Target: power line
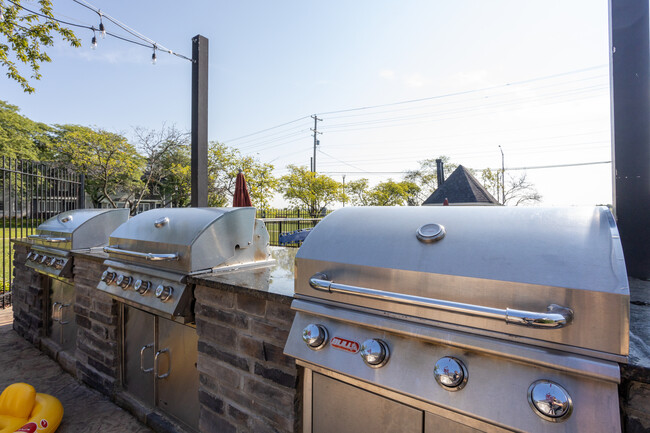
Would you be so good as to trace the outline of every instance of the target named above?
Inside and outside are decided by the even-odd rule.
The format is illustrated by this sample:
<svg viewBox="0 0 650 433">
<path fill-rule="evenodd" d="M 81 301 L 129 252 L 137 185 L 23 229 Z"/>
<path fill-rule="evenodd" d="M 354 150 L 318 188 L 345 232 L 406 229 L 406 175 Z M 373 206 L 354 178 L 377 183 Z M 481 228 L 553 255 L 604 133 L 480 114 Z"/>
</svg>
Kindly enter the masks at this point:
<svg viewBox="0 0 650 433">
<path fill-rule="evenodd" d="M 291 124 L 310 117 L 311 116 L 307 115 L 278 125 L 267 128 L 251 133 L 241 136 L 229 140 L 225 140 L 224 143 L 228 143 L 252 136 L 261 133 L 278 128 L 284 126 Z"/>
</svg>

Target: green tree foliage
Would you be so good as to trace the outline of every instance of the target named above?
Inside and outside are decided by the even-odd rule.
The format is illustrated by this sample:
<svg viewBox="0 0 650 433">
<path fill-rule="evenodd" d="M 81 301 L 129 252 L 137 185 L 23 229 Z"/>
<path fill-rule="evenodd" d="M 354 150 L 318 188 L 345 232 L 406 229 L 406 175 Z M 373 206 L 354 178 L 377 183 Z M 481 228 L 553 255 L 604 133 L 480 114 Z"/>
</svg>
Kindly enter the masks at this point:
<svg viewBox="0 0 650 433">
<path fill-rule="evenodd" d="M 419 161 L 420 168 L 408 172 L 404 177 L 405 181 L 411 182 L 419 188 L 416 194 L 413 195 L 409 203 L 412 205 L 420 205 L 438 188 L 436 158 L 432 158 Z M 449 157 L 444 155 L 437 158 L 442 160 L 445 178 L 449 176 L 458 166 L 458 164 L 451 163 Z"/>
<path fill-rule="evenodd" d="M 253 206 L 262 209 L 269 207 L 269 201 L 273 193 L 278 187 L 278 180 L 272 175 L 273 165 L 268 163 L 262 163 L 252 156 L 242 156 L 238 150 L 230 148 L 223 143 L 211 142 L 208 151 L 208 168 L 210 184 L 208 202 L 209 206 L 226 206 L 232 204 L 237 174 L 241 168 L 245 176 Z"/>
<path fill-rule="evenodd" d="M 4 101 L 0 100 L 0 156 L 36 160 L 41 159 L 46 152 L 48 147 L 51 142 L 51 136 L 53 129 L 44 124 L 35 122 L 19 114 L 19 108 Z"/>
<path fill-rule="evenodd" d="M 165 173 L 152 188 L 152 193 L 163 201 L 164 206 L 170 205 L 174 207 L 186 207 L 190 205 L 191 201 L 191 156 L 189 144 L 173 148 L 161 157 L 162 172 Z"/>
<path fill-rule="evenodd" d="M 30 70 L 31 78 L 37 80 L 41 78 L 40 69 L 41 63 L 52 61 L 43 48 L 54 45 L 54 37 L 58 35 L 72 46 L 77 47 L 81 46 L 80 41 L 70 29 L 62 26 L 57 22 L 26 11 L 18 6 L 24 1 L 15 0 L 11 3 L 0 0 L 0 5 L 4 18 L 0 23 L 0 64 L 6 71 L 7 77 L 18 82 L 25 92 L 31 93 L 35 90 L 30 84 L 28 79 L 20 68 L 21 65 Z M 52 0 L 40 0 L 36 3 L 29 4 L 27 8 L 47 17 L 53 18 L 52 5 Z"/>
<path fill-rule="evenodd" d="M 55 159 L 69 164 L 76 171 L 86 175 L 86 191 L 90 196 L 95 208 L 104 200 L 108 201 L 112 206 L 117 207 L 114 197 L 120 194 L 128 194 L 127 200 L 143 187 L 141 176 L 146 161 L 123 136 L 103 130 L 74 125 L 58 126 L 56 137 L 51 146 L 51 152 Z"/>
<path fill-rule="evenodd" d="M 340 201 L 343 197 L 342 185 L 330 177 L 311 172 L 304 166 L 288 165 L 290 173 L 284 176 L 280 179 L 280 190 L 285 198 L 294 206 L 298 208 L 307 208 L 312 217 L 317 217 L 326 206 L 336 201 Z"/>
<path fill-rule="evenodd" d="M 395 206 L 412 205 L 419 191 L 419 187 L 412 182 L 406 181 L 397 182 L 391 179 L 380 183 L 370 189 L 368 179 L 364 178 L 348 183 L 345 188 L 346 197 L 353 205 L 360 206 Z"/>
</svg>

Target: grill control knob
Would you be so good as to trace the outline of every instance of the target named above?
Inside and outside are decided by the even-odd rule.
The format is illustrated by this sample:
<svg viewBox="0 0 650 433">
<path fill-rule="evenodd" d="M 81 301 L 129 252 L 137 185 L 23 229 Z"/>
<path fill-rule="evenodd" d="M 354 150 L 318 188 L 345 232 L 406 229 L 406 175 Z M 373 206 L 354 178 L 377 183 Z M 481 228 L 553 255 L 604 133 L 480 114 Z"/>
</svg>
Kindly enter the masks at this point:
<svg viewBox="0 0 650 433">
<path fill-rule="evenodd" d="M 373 368 L 378 368 L 383 366 L 389 361 L 390 354 L 388 346 L 384 341 L 377 339 L 368 339 L 362 343 L 359 353 L 366 364 Z"/>
<path fill-rule="evenodd" d="M 40 261 L 41 264 L 45 264 L 46 262 L 49 258 L 48 256 L 44 255 L 42 255 L 39 261 Z"/>
<path fill-rule="evenodd" d="M 105 282 L 108 285 L 110 285 L 114 280 L 116 276 L 116 274 L 115 272 L 111 272 L 107 270 L 105 271 L 104 271 L 101 277 L 101 281 Z"/>
<path fill-rule="evenodd" d="M 446 390 L 451 391 L 457 391 L 461 389 L 466 385 L 468 378 L 468 373 L 466 368 L 460 360 L 452 357 L 443 357 L 437 361 L 434 367 L 434 377 L 438 384 Z"/>
<path fill-rule="evenodd" d="M 317 350 L 321 349 L 327 344 L 328 340 L 328 333 L 326 329 L 323 325 L 314 324 L 310 324 L 303 329 L 302 337 L 304 341 L 310 349 Z"/>
<path fill-rule="evenodd" d="M 49 267 L 53 267 L 56 264 L 57 260 L 56 258 L 52 257 L 47 263 L 47 264 Z"/>
<path fill-rule="evenodd" d="M 33 262 L 37 261 L 40 255 L 37 253 L 35 253 L 31 256 L 30 260 L 34 261 Z"/>
<path fill-rule="evenodd" d="M 528 400 L 531 407 L 536 414 L 547 421 L 554 422 L 561 422 L 567 419 L 571 415 L 573 407 L 572 399 L 566 390 L 558 384 L 547 380 L 538 380 L 530 385 L 528 392 Z"/>
<path fill-rule="evenodd" d="M 173 288 L 170 286 L 158 285 L 155 291 L 155 296 L 158 298 L 163 302 L 168 301 L 171 297 L 173 292 Z"/>
<path fill-rule="evenodd" d="M 122 288 L 123 290 L 127 290 L 133 281 L 133 277 L 122 275 L 121 275 L 117 277 L 116 284 Z"/>
<path fill-rule="evenodd" d="M 63 268 L 65 261 L 62 259 L 57 259 L 54 264 L 53 266 L 58 270 Z"/>
<path fill-rule="evenodd" d="M 151 288 L 151 282 L 147 281 L 144 281 L 139 279 L 135 281 L 134 286 L 134 290 L 143 295 Z"/>
<path fill-rule="evenodd" d="M 35 253 L 30 251 L 27 255 L 26 258 L 26 260 L 30 260 Z"/>
</svg>

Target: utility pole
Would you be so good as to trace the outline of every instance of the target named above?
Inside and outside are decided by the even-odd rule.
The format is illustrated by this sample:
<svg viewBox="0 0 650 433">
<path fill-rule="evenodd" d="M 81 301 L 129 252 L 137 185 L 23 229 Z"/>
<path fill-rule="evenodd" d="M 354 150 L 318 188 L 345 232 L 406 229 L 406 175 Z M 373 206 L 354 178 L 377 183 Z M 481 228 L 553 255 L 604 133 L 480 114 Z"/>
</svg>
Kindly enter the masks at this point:
<svg viewBox="0 0 650 433">
<path fill-rule="evenodd" d="M 313 151 L 312 170 L 313 173 L 316 173 L 316 153 L 317 147 L 319 144 L 319 140 L 317 139 L 317 135 L 323 133 L 317 131 L 317 123 L 318 121 L 322 121 L 322 119 L 318 118 L 316 114 L 311 116 L 314 120 L 314 128 L 311 128 L 311 131 L 313 131 L 314 143 Z"/>
<path fill-rule="evenodd" d="M 502 204 L 505 205 L 505 173 L 504 158 L 504 154 L 501 145 L 498 146 L 501 152 L 502 159 L 501 180 L 502 200 Z"/>
<path fill-rule="evenodd" d="M 191 147 L 191 207 L 207 207 L 208 201 L 208 143 L 208 39 L 198 34 L 192 40 L 192 84 Z"/>
</svg>

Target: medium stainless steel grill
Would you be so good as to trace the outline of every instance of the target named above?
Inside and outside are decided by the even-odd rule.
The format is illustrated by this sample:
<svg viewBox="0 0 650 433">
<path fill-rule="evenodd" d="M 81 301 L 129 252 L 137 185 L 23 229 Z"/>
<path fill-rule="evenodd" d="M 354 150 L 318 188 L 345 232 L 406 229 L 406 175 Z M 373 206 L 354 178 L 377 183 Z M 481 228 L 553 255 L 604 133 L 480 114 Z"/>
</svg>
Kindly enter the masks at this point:
<svg viewBox="0 0 650 433">
<path fill-rule="evenodd" d="M 255 208 L 163 208 L 148 211 L 135 216 L 111 234 L 108 246 L 103 248 L 110 256 L 104 263 L 109 267 L 102 276 L 98 288 L 125 303 L 174 320 L 187 323 L 193 321 L 191 288 L 188 290 L 185 280 L 190 275 L 227 270 L 234 267 L 255 266 L 270 264 L 268 248 L 268 233 L 260 220 L 255 220 Z"/>
<path fill-rule="evenodd" d="M 255 208 L 167 208 L 147 211 L 134 217 L 111 234 L 109 245 L 103 249 L 110 255 L 105 263 L 108 267 L 102 276 L 98 288 L 121 302 L 121 356 L 122 386 L 125 392 L 147 407 L 158 409 L 181 423 L 189 430 L 198 431 L 199 411 L 199 375 L 196 367 L 198 356 L 198 339 L 194 324 L 194 286 L 186 284 L 187 276 L 196 274 L 224 272 L 234 269 L 270 265 L 273 261 L 268 250 L 269 236 L 263 222 L 255 219 Z"/>
<path fill-rule="evenodd" d="M 284 351 L 305 367 L 304 431 L 390 431 L 394 425 L 396 431 L 527 431 L 536 432 L 567 431 L 620 432 L 617 384 L 620 380 L 618 362 L 626 362 L 628 350 L 629 292 L 622 251 L 611 211 L 603 208 L 423 207 L 419 208 L 348 208 L 336 211 L 317 225 L 296 255 L 295 298 L 292 307 L 297 313 Z"/>
</svg>

